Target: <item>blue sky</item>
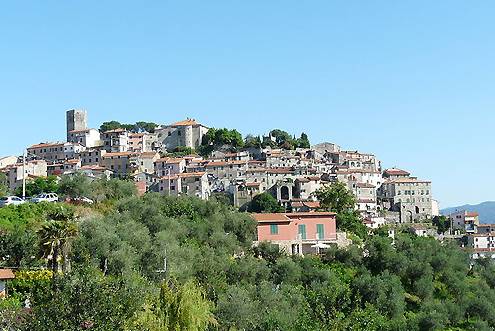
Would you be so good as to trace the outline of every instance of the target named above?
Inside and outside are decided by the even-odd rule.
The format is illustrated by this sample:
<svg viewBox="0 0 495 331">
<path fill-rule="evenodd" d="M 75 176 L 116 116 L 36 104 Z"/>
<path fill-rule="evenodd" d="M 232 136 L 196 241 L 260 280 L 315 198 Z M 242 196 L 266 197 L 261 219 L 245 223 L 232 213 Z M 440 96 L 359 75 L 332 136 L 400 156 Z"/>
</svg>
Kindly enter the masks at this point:
<svg viewBox="0 0 495 331">
<path fill-rule="evenodd" d="M 115 119 L 125 123 L 146 120 L 167 124 L 191 116 L 210 126 L 237 128 L 244 133 L 264 133 L 273 128 L 282 128 L 296 134 L 307 131 L 312 142 L 332 141 L 346 148 L 376 153 L 385 166 L 398 166 L 409 170 L 419 177 L 433 180 L 433 192 L 443 207 L 493 199 L 494 176 L 489 170 L 495 161 L 493 124 L 495 119 L 495 44 L 494 1 L 276 1 L 257 0 L 243 1 L 33 1 L 3 2 L 0 8 L 0 155 L 19 154 L 24 146 L 39 142 L 64 139 L 66 108 L 88 109 L 90 125 L 97 128 L 102 121 Z"/>
</svg>

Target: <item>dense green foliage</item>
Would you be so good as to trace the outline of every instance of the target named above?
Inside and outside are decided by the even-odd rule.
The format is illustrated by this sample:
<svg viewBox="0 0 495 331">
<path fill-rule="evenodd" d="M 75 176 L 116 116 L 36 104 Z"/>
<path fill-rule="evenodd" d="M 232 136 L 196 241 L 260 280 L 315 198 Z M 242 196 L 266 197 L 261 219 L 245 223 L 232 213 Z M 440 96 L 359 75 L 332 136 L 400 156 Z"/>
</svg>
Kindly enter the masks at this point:
<svg viewBox="0 0 495 331">
<path fill-rule="evenodd" d="M 238 150 L 244 146 L 244 141 L 242 137 L 241 133 L 234 129 L 230 130 L 226 128 L 218 129 L 210 128 L 207 133 L 203 136 L 201 145 L 198 150 L 199 154 L 206 156 L 210 154 L 211 152 L 217 148 L 227 146 L 233 150 Z"/>
<path fill-rule="evenodd" d="M 5 196 L 8 192 L 9 190 L 7 178 L 6 174 L 2 172 L 0 172 L 0 196 Z"/>
<path fill-rule="evenodd" d="M 100 132 L 103 132 L 122 128 L 135 133 L 142 132 L 146 132 L 153 133 L 158 126 L 158 125 L 152 122 L 148 122 L 140 121 L 133 124 L 123 124 L 117 121 L 110 121 L 106 122 L 103 122 L 100 128 Z"/>
<path fill-rule="evenodd" d="M 437 232 L 440 234 L 447 232 L 450 229 L 451 225 L 451 221 L 448 217 L 444 216 L 435 216 L 432 220 L 432 224 L 437 227 Z"/>
<path fill-rule="evenodd" d="M 321 207 L 322 208 L 333 212 L 340 213 L 353 210 L 355 206 L 356 202 L 355 196 L 353 194 L 347 187 L 346 184 L 339 181 L 336 181 L 329 185 L 323 187 L 315 192 L 314 194 L 320 203 Z"/>
<path fill-rule="evenodd" d="M 281 148 L 289 150 L 292 150 L 296 148 L 310 148 L 310 143 L 307 134 L 303 132 L 299 138 L 293 137 L 287 132 L 279 129 L 275 129 L 270 132 L 270 136 L 275 140 L 265 139 L 262 144 L 263 147 L 269 146 L 273 148 Z"/>
<path fill-rule="evenodd" d="M 238 212 L 216 201 L 202 201 L 195 198 L 178 198 L 149 194 L 143 197 L 114 195 L 106 193 L 96 206 L 67 208 L 64 204 L 50 204 L 11 206 L 0 210 L 0 264 L 25 268 L 53 266 L 44 254 L 46 247 L 64 247 L 69 241 L 68 250 L 60 254 L 60 271 L 66 259 L 71 262 L 71 271 L 39 275 L 22 271 L 18 280 L 9 284 L 11 299 L 0 302 L 0 329 L 23 330 L 260 330 L 489 330 L 495 328 L 495 265 L 490 261 L 480 260 L 471 266 L 467 253 L 453 244 L 398 232 L 394 242 L 381 231 L 372 236 L 363 236 L 363 242 L 345 249 L 331 248 L 322 256 L 291 257 L 278 250 L 277 246 L 262 243 L 254 249 L 255 224 L 248 214 Z M 76 223 L 78 232 L 45 231 L 44 225 L 51 220 Z M 337 216 L 344 227 L 355 227 L 352 211 L 344 211 Z M 22 309 L 26 298 L 30 300 L 31 310 Z"/>
<path fill-rule="evenodd" d="M 255 196 L 252 201 L 248 205 L 248 211 L 255 213 L 273 213 L 282 212 L 285 210 L 272 195 L 266 192 L 264 192 Z"/>
<path fill-rule="evenodd" d="M 26 191 L 26 196 L 29 197 L 35 196 L 41 193 L 48 193 L 57 192 L 58 189 L 57 178 L 56 176 L 49 176 L 45 178 L 41 177 L 36 178 L 33 180 L 27 180 L 25 189 Z M 14 192 L 16 196 L 22 197 L 22 186 L 20 186 Z"/>
</svg>

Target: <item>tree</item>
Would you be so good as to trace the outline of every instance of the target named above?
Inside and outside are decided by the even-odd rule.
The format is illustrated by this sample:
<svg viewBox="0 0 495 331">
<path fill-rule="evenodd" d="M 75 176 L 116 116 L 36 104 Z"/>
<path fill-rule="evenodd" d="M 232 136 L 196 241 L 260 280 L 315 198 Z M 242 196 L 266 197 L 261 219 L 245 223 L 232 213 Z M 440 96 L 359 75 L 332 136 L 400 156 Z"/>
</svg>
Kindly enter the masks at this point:
<svg viewBox="0 0 495 331">
<path fill-rule="evenodd" d="M 356 200 L 353 194 L 349 191 L 347 187 L 344 183 L 338 181 L 317 190 L 314 194 L 320 203 L 322 208 L 332 212 L 341 213 L 345 211 L 350 211 L 355 208 Z"/>
<path fill-rule="evenodd" d="M 49 176 L 45 178 L 43 177 L 38 177 L 33 180 L 26 183 L 26 196 L 34 196 L 39 194 L 44 193 L 58 192 L 58 185 L 56 176 Z M 14 193 L 18 196 L 22 196 L 22 187 L 18 187 Z"/>
<path fill-rule="evenodd" d="M 140 121 L 135 123 L 133 131 L 138 132 L 143 132 L 154 133 L 155 129 L 159 126 L 155 123 L 151 122 L 149 122 Z"/>
<path fill-rule="evenodd" d="M 440 234 L 444 233 L 450 229 L 451 224 L 451 220 L 445 216 L 435 216 L 432 220 L 432 224 L 437 227 L 437 232 Z"/>
<path fill-rule="evenodd" d="M 353 233 L 361 238 L 365 238 L 368 232 L 368 228 L 364 225 L 361 217 L 357 211 L 353 211 L 347 210 L 348 211 L 343 211 L 337 214 L 336 219 L 337 223 L 337 227 L 341 230 Z"/>
<path fill-rule="evenodd" d="M 116 121 L 110 121 L 106 122 L 103 122 L 100 127 L 100 132 L 104 132 L 117 129 L 122 128 L 122 124 L 120 122 Z"/>
<path fill-rule="evenodd" d="M 117 200 L 136 195 L 137 191 L 135 184 L 131 181 L 116 179 L 115 178 L 108 180 L 103 178 L 93 181 L 91 185 L 92 192 L 89 196 L 99 202 L 106 200 Z"/>
<path fill-rule="evenodd" d="M 256 213 L 272 213 L 283 212 L 284 210 L 283 208 L 278 202 L 271 194 L 265 192 L 255 196 L 248 206 L 248 211 Z"/>
<path fill-rule="evenodd" d="M 247 148 L 261 148 L 262 146 L 262 142 L 260 137 L 259 136 L 247 135 L 245 138 L 244 147 Z"/>
<path fill-rule="evenodd" d="M 145 298 L 149 295 L 149 284 L 138 277 L 122 277 L 118 278 L 106 277 L 100 272 L 90 267 L 83 266 L 69 273 L 56 275 L 52 282 L 51 290 L 41 292 L 36 296 L 32 298 L 33 305 L 30 317 L 29 326 L 26 330 L 46 331 L 59 330 L 73 331 L 84 330 L 123 330 L 127 320 L 131 318 L 143 303 Z"/>
<path fill-rule="evenodd" d="M 280 147 L 287 143 L 289 145 L 294 146 L 294 140 L 288 132 L 279 129 L 275 129 L 270 132 L 270 136 L 274 138 L 277 145 Z"/>
<path fill-rule="evenodd" d="M 306 133 L 303 132 L 300 137 L 297 141 L 297 147 L 302 148 L 306 148 L 306 149 L 310 148 L 310 144 L 309 139 Z"/>
<path fill-rule="evenodd" d="M 38 231 L 44 257 L 48 259 L 50 269 L 55 273 L 59 271 L 59 257 L 63 262 L 63 271 L 66 271 L 70 269 L 69 255 L 71 246 L 71 241 L 77 236 L 77 226 L 74 220 L 74 214 L 72 210 L 64 206 L 59 206 L 56 210 L 52 211 L 48 216 L 46 221 L 42 223 L 41 227 Z"/>
<path fill-rule="evenodd" d="M 9 190 L 7 177 L 4 172 L 0 172 L 0 197 L 3 196 L 7 195 L 7 194 Z"/>
<path fill-rule="evenodd" d="M 215 148 L 224 146 L 225 145 L 229 146 L 233 149 L 236 150 L 244 146 L 244 141 L 241 134 L 235 129 L 230 130 L 226 128 L 220 129 L 210 128 L 207 133 L 203 136 L 202 140 L 202 144 L 198 150 L 201 155 L 207 155 L 211 153 Z"/>
<path fill-rule="evenodd" d="M 81 173 L 78 172 L 70 175 L 63 175 L 59 183 L 59 193 L 63 195 L 72 199 L 79 197 L 86 197 L 91 195 L 91 183 L 88 177 Z"/>
<path fill-rule="evenodd" d="M 159 298 L 152 301 L 151 305 L 147 302 L 141 310 L 137 312 L 129 324 L 127 330 L 160 331 L 171 331 L 187 330 L 196 331 L 207 330 L 208 327 L 216 325 L 217 323 L 212 312 L 214 305 L 206 297 L 205 291 L 193 280 L 189 280 L 183 286 L 173 279 L 162 285 Z"/>
</svg>

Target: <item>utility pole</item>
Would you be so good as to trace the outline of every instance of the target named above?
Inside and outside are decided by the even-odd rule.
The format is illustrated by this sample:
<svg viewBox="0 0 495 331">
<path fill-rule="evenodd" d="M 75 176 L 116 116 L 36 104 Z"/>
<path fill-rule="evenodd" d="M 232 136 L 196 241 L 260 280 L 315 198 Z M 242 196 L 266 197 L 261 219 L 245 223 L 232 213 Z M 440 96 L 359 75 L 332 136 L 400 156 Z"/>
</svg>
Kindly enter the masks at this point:
<svg viewBox="0 0 495 331">
<path fill-rule="evenodd" d="M 23 173 L 22 180 L 22 198 L 25 199 L 26 195 L 26 169 L 25 171 L 26 165 L 26 150 L 23 150 L 23 164 L 22 169 Z"/>
<path fill-rule="evenodd" d="M 170 194 L 171 188 L 171 171 L 170 166 L 167 167 L 168 181 L 168 196 L 172 195 Z"/>
</svg>

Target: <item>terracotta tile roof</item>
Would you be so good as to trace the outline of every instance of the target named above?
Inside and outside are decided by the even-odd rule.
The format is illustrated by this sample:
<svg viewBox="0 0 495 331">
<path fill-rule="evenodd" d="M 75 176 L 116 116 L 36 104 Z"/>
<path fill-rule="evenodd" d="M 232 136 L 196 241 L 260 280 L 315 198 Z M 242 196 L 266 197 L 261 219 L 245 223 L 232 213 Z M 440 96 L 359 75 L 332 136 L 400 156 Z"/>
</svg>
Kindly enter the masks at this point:
<svg viewBox="0 0 495 331">
<path fill-rule="evenodd" d="M 80 160 L 78 159 L 69 159 L 71 160 L 66 160 L 65 163 L 74 164 L 76 164 L 80 162 Z"/>
<path fill-rule="evenodd" d="M 205 175 L 207 173 L 205 172 L 194 172 L 190 173 L 182 173 L 178 174 L 179 177 L 184 178 L 197 177 L 201 177 Z"/>
<path fill-rule="evenodd" d="M 0 279 L 3 280 L 13 279 L 16 277 L 11 269 L 0 269 Z"/>
<path fill-rule="evenodd" d="M 245 161 L 211 161 L 206 164 L 207 167 L 223 166 L 238 165 L 243 165 L 248 163 Z"/>
<path fill-rule="evenodd" d="M 376 188 L 376 186 L 372 184 L 368 183 L 356 183 L 356 187 L 361 188 Z"/>
<path fill-rule="evenodd" d="M 183 158 L 176 158 L 164 157 L 166 158 L 161 158 L 155 161 L 157 163 L 161 163 L 161 162 L 169 164 L 177 164 L 186 160 Z"/>
<path fill-rule="evenodd" d="M 389 168 L 391 169 L 386 169 L 384 172 L 385 175 L 398 176 L 409 176 L 410 174 L 410 173 L 404 170 L 396 168 Z"/>
<path fill-rule="evenodd" d="M 251 214 L 254 219 L 259 223 L 268 222 L 288 222 L 302 218 L 321 218 L 325 217 L 334 219 L 336 215 L 335 213 L 327 212 L 300 212 L 298 213 L 277 213 L 255 214 Z"/>
<path fill-rule="evenodd" d="M 271 222 L 275 221 L 282 222 L 290 222 L 290 220 L 285 214 L 277 213 L 266 213 L 264 214 L 252 214 L 252 217 L 258 222 Z"/>
<path fill-rule="evenodd" d="M 479 213 L 475 212 L 467 212 L 466 215 L 466 217 L 478 217 L 479 215 Z"/>
<path fill-rule="evenodd" d="M 172 180 L 177 179 L 180 177 L 177 175 L 172 175 L 168 176 L 164 176 L 160 177 L 161 182 L 163 180 Z"/>
<path fill-rule="evenodd" d="M 61 142 L 54 142 L 52 143 L 42 143 L 33 145 L 27 148 L 28 149 L 43 148 L 47 148 L 57 146 L 57 147 L 62 146 L 65 144 Z"/>
<path fill-rule="evenodd" d="M 423 183 L 431 183 L 431 181 L 420 180 L 416 178 L 397 178 L 399 179 L 389 180 L 384 183 L 387 183 Z"/>
<path fill-rule="evenodd" d="M 303 202 L 303 205 L 309 208 L 320 208 L 320 202 L 316 201 L 306 201 L 308 202 Z"/>
<path fill-rule="evenodd" d="M 138 153 L 138 155 L 136 156 L 143 157 L 154 157 L 159 153 L 155 152 L 141 152 L 143 153 Z"/>
<path fill-rule="evenodd" d="M 193 126 L 198 125 L 198 124 L 195 119 L 185 119 L 187 120 L 180 121 L 172 124 L 171 126 Z"/>
<path fill-rule="evenodd" d="M 118 128 L 116 129 L 110 130 L 103 132 L 106 133 L 120 133 L 128 131 L 122 128 Z"/>
</svg>

